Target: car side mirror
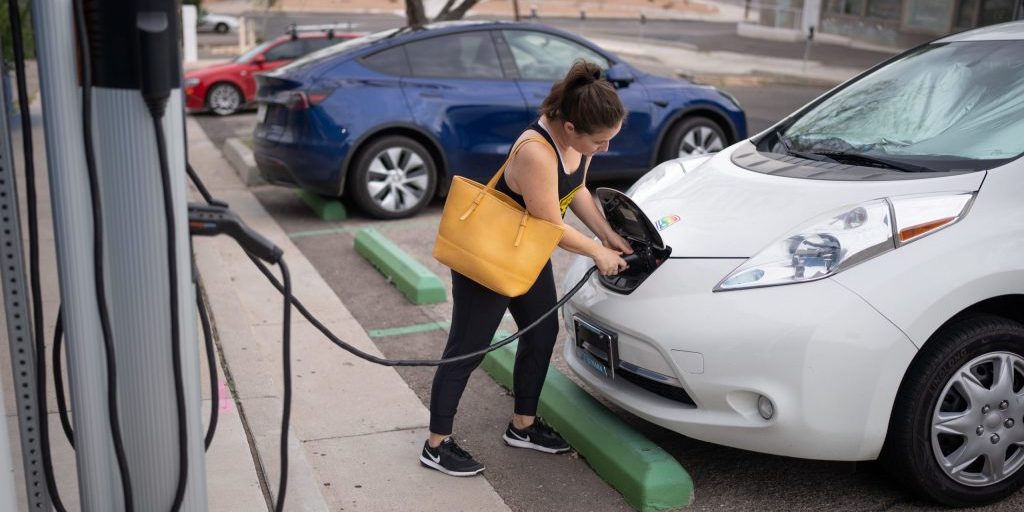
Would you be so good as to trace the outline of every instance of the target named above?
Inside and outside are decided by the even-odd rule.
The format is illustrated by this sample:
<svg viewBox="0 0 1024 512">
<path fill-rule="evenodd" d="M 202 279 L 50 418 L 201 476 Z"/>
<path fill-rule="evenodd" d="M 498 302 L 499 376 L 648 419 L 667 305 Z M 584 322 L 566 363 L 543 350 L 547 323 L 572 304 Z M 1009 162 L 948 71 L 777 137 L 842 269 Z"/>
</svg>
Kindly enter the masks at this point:
<svg viewBox="0 0 1024 512">
<path fill-rule="evenodd" d="M 255 56 L 254 56 L 251 62 L 256 65 L 261 66 L 266 62 L 266 58 L 263 54 L 259 54 Z"/>
<path fill-rule="evenodd" d="M 631 69 L 624 64 L 619 63 L 610 67 L 606 72 L 606 79 L 617 87 L 626 87 L 636 79 Z"/>
</svg>

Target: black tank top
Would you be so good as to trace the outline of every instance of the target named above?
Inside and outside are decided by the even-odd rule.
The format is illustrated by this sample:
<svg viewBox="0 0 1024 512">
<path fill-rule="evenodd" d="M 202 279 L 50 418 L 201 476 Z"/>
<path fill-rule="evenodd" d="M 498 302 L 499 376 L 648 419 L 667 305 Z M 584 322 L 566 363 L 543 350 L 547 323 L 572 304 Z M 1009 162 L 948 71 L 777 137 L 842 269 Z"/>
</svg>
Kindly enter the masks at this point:
<svg viewBox="0 0 1024 512">
<path fill-rule="evenodd" d="M 530 129 L 540 133 L 556 152 L 558 183 L 558 196 L 560 200 L 560 210 L 563 217 L 575 194 L 584 183 L 586 165 L 589 157 L 583 156 L 577 169 L 570 174 L 566 173 L 552 137 L 544 127 L 540 125 L 538 120 L 530 125 Z M 522 206 L 526 207 L 523 197 L 511 190 L 506 181 L 504 173 L 494 188 L 509 196 Z"/>
</svg>

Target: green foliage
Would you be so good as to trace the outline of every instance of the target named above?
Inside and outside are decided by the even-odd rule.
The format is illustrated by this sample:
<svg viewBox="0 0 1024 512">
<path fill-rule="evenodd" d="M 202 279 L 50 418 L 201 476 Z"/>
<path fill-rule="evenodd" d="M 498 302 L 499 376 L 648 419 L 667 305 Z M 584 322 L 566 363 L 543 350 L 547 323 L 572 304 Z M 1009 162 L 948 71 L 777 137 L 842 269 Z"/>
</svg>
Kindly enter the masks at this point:
<svg viewBox="0 0 1024 512">
<path fill-rule="evenodd" d="M 13 32 L 11 20 L 9 14 L 9 9 L 8 0 L 2 0 L 0 3 L 0 43 L 3 49 L 3 64 L 6 69 L 12 68 L 14 63 L 13 38 L 12 40 Z M 25 56 L 30 59 L 34 57 L 34 42 L 30 14 L 29 1 L 25 0 L 18 3 L 21 13 L 20 20 L 22 28 L 22 39 L 25 50 Z"/>
</svg>

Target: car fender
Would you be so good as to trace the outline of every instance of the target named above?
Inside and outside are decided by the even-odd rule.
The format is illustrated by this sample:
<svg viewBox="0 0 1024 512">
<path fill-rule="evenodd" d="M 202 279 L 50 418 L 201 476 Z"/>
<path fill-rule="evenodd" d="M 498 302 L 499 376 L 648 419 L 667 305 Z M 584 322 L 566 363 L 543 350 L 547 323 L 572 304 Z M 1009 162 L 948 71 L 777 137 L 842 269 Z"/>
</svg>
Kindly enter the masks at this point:
<svg viewBox="0 0 1024 512">
<path fill-rule="evenodd" d="M 864 298 L 905 332 L 920 349 L 949 319 L 974 306 L 990 299 L 1024 293 L 1024 266 L 1021 262 L 1020 241 L 1024 239 L 1024 216 L 1016 215 L 1020 194 L 1024 194 L 1024 181 L 1019 178 L 1024 168 L 1024 161 L 1019 159 L 999 168 L 951 178 L 937 178 L 920 181 L 952 185 L 955 178 L 958 186 L 949 192 L 970 191 L 973 180 L 977 195 L 959 221 L 943 229 L 837 274 L 834 279 Z M 928 187 L 938 193 L 942 187 Z"/>
</svg>

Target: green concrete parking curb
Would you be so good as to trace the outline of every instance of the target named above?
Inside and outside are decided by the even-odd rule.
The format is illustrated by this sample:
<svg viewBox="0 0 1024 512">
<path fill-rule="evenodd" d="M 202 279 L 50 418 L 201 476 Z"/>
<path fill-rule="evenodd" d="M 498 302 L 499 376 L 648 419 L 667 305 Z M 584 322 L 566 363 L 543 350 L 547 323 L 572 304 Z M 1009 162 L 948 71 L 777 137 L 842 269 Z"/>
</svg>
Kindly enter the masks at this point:
<svg viewBox="0 0 1024 512">
<path fill-rule="evenodd" d="M 355 250 L 390 279 L 411 302 L 418 305 L 444 302 L 447 300 L 445 288 L 439 277 L 401 249 L 378 231 L 372 228 L 363 228 L 358 231 L 355 238 Z"/>
<path fill-rule="evenodd" d="M 329 221 L 335 221 L 347 219 L 347 212 L 343 204 L 337 198 L 328 198 L 303 189 L 293 189 L 298 197 L 310 207 L 322 220 Z"/>
<path fill-rule="evenodd" d="M 630 427 L 587 393 L 553 367 L 549 367 L 540 401 L 538 413 L 569 442 L 576 451 L 586 459 L 595 472 L 622 494 L 629 505 L 642 512 L 682 508 L 690 505 L 693 495 L 693 483 L 689 475 L 673 457 Z M 514 343 L 488 354 L 481 365 L 502 387 L 511 388 L 516 345 Z"/>
</svg>

